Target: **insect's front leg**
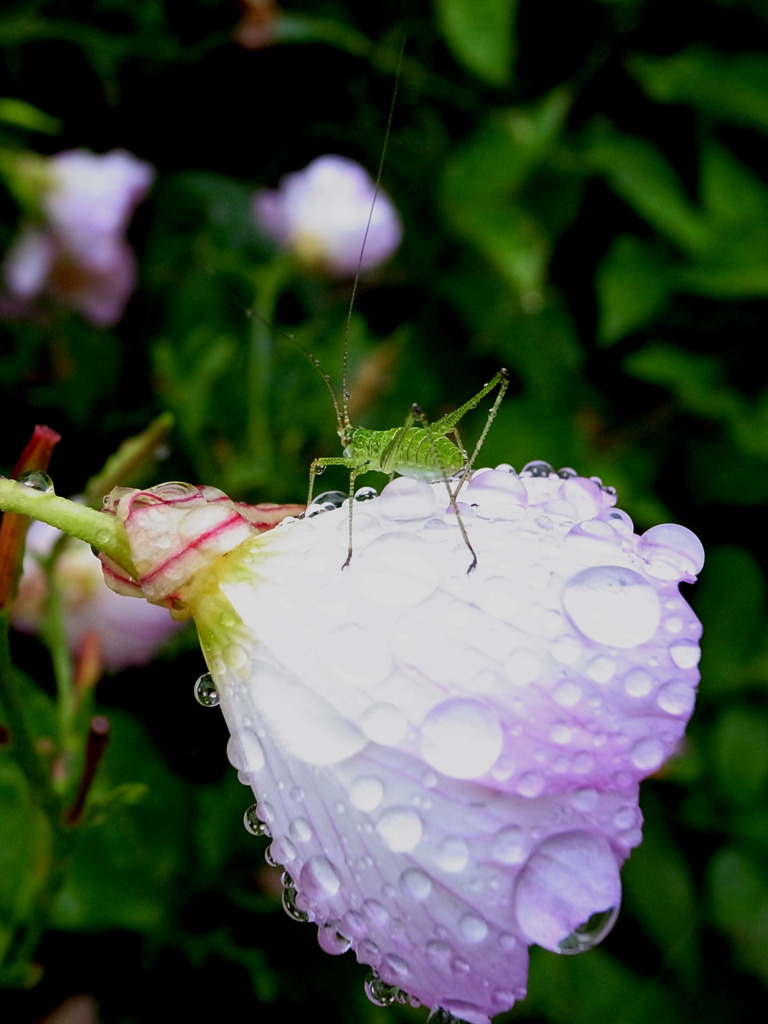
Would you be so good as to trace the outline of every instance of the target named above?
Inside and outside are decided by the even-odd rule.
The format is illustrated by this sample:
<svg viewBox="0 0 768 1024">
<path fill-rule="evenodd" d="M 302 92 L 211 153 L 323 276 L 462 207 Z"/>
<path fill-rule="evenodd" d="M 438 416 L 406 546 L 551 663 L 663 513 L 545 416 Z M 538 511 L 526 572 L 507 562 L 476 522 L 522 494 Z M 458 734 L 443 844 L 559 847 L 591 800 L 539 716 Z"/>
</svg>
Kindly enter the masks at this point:
<svg viewBox="0 0 768 1024">
<path fill-rule="evenodd" d="M 326 467 L 336 465 L 349 467 L 349 460 L 344 457 L 321 457 L 313 460 L 310 467 L 309 482 L 309 487 L 307 505 L 311 504 L 313 497 L 315 480 L 316 476 L 321 475 L 324 471 Z"/>
</svg>

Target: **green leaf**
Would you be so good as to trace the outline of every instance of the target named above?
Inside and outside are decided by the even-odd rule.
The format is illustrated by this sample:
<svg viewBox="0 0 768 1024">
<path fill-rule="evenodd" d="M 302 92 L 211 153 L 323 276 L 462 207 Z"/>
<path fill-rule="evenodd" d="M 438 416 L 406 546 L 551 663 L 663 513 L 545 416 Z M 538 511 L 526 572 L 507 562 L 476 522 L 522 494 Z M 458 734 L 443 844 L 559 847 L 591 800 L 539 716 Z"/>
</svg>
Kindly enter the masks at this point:
<svg viewBox="0 0 768 1024">
<path fill-rule="evenodd" d="M 768 717 L 756 708 L 734 707 L 723 710 L 714 725 L 711 737 L 710 765 L 720 792 L 727 801 L 740 805 L 749 805 L 761 801 L 768 785 Z"/>
<path fill-rule="evenodd" d="M 768 132 L 768 63 L 763 52 L 720 53 L 701 47 L 691 47 L 671 57 L 662 58 L 635 56 L 630 63 L 630 69 L 650 97 L 660 102 L 685 104 L 694 108 L 709 118 L 726 121 Z"/>
<path fill-rule="evenodd" d="M 54 927 L 76 930 L 120 928 L 145 932 L 159 928 L 174 908 L 182 887 L 182 876 L 188 867 L 194 800 L 186 785 L 167 769 L 161 757 L 132 716 L 112 711 L 110 737 L 87 809 L 94 825 L 109 812 L 100 827 L 86 827 L 78 834 L 74 860 L 66 881 L 54 905 Z"/>
<path fill-rule="evenodd" d="M 598 325 L 598 342 L 605 346 L 612 345 L 652 320 L 666 305 L 672 285 L 664 260 L 647 245 L 633 236 L 623 235 L 616 240 L 598 269 L 596 281 L 599 312 Z"/>
<path fill-rule="evenodd" d="M 768 984 L 768 877 L 763 864 L 757 863 L 740 851 L 732 847 L 726 847 L 716 852 L 709 864 L 708 880 L 714 920 L 732 944 L 737 958 L 746 969 Z"/>
<path fill-rule="evenodd" d="M 739 392 L 722 382 L 723 370 L 721 360 L 717 357 L 692 353 L 664 344 L 646 345 L 624 361 L 624 370 L 632 376 L 668 389 L 675 395 L 682 407 L 707 418 L 731 420 L 743 413 L 744 403 Z"/>
<path fill-rule="evenodd" d="M 587 138 L 584 154 L 587 164 L 597 173 L 604 175 L 611 188 L 628 203 L 631 208 L 657 230 L 687 253 L 693 256 L 710 248 L 712 241 L 710 228 L 701 214 L 690 201 L 680 180 L 671 165 L 654 145 L 647 139 L 622 133 L 610 126 L 601 126 L 594 129 Z"/>
<path fill-rule="evenodd" d="M 436 13 L 441 32 L 457 60 L 480 79 L 493 86 L 504 86 L 511 80 L 516 44 L 514 33 L 514 23 L 517 7 L 517 0 L 435 0 Z"/>
<path fill-rule="evenodd" d="M 698 895 L 688 860 L 664 822 L 663 803 L 646 790 L 643 796 L 644 822 L 642 843 L 621 870 L 627 905 L 638 919 L 647 935 L 656 942 L 664 955 L 664 962 L 691 991 L 700 983 L 702 971 L 699 925 Z"/>
<path fill-rule="evenodd" d="M 704 625 L 702 672 L 709 695 L 727 692 L 753 683 L 751 663 L 762 647 L 765 634 L 765 581 L 759 565 L 746 549 L 734 545 L 708 549 L 706 567 L 696 588 L 696 611 Z"/>
<path fill-rule="evenodd" d="M 56 118 L 46 114 L 30 104 L 22 100 L 11 98 L 0 98 L 0 122 L 11 125 L 15 127 L 53 135 L 60 133 L 63 124 Z"/>
<path fill-rule="evenodd" d="M 458 233 L 475 245 L 503 278 L 514 287 L 523 304 L 541 303 L 551 248 L 549 232 L 532 213 L 522 194 L 540 165 L 545 162 L 559 139 L 570 104 L 570 96 L 565 90 L 557 89 L 529 108 L 511 108 L 494 114 L 483 122 L 474 136 L 454 153 L 446 165 L 440 187 L 441 204 L 446 222 Z"/>
</svg>

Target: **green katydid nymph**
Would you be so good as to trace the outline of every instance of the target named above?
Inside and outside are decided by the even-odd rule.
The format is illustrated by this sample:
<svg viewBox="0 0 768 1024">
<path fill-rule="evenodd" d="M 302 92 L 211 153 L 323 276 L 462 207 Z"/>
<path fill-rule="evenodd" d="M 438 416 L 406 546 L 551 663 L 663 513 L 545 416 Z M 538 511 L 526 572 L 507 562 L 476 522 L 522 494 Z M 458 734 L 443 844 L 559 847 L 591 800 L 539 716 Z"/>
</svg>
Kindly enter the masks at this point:
<svg viewBox="0 0 768 1024">
<path fill-rule="evenodd" d="M 396 474 L 432 483 L 444 479 L 450 503 L 463 539 L 472 557 L 467 572 L 475 568 L 477 559 L 458 508 L 457 499 L 461 488 L 469 476 L 509 384 L 509 372 L 503 368 L 475 395 L 457 409 L 430 424 L 419 405 L 414 404 L 403 426 L 383 430 L 352 427 L 348 414 L 346 380 L 346 338 L 342 406 L 340 406 L 327 375 L 321 372 L 333 400 L 343 452 L 342 456 L 315 458 L 311 464 L 309 484 L 308 505 L 312 502 L 316 477 L 329 466 L 345 466 L 350 472 L 349 495 L 349 532 L 347 557 L 341 568 L 346 568 L 350 563 L 353 551 L 353 515 L 355 482 L 358 476 L 370 471 Z M 498 392 L 489 412 L 484 428 L 470 457 L 461 447 L 456 426 L 466 413 L 477 407 L 484 397 L 497 388 Z M 456 444 L 445 435 L 450 433 L 455 435 Z M 320 370 L 317 360 L 310 356 L 311 361 Z"/>
</svg>

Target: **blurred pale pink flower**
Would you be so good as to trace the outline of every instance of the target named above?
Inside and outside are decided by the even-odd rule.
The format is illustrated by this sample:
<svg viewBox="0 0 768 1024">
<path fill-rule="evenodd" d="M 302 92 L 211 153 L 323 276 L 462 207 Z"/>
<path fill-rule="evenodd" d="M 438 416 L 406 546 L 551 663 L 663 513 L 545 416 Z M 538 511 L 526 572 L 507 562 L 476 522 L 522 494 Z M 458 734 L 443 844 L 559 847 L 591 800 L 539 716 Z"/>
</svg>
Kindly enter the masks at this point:
<svg viewBox="0 0 768 1024">
<path fill-rule="evenodd" d="M 219 702 L 231 732 L 228 757 L 258 801 L 245 813 L 248 828 L 272 836 L 268 859 L 284 866 L 284 903 L 291 916 L 316 923 L 320 946 L 330 954 L 351 950 L 375 972 L 367 991 L 375 1002 L 410 999 L 476 1024 L 506 1010 L 526 994 L 529 945 L 563 953 L 589 949 L 610 929 L 621 899 L 620 866 L 642 839 L 638 785 L 675 751 L 694 705 L 701 626 L 678 590 L 680 582 L 692 582 L 703 563 L 703 547 L 689 529 L 665 523 L 638 536 L 611 489 L 568 471 L 533 462 L 517 475 L 507 467 L 476 471 L 460 496 L 462 516 L 479 561 L 467 575 L 467 554 L 442 485 L 397 478 L 376 499 L 355 505 L 353 562 L 339 571 L 347 542 L 347 511 L 310 508 L 310 515 L 259 535 L 249 512 L 216 490 L 170 483 L 146 492 L 117 490 L 104 509 L 124 523 L 138 574 L 133 580 L 103 558 L 111 585 L 192 611 L 208 666 L 206 702 Z"/>
<path fill-rule="evenodd" d="M 78 310 L 84 317 L 99 327 L 107 327 L 119 320 L 136 283 L 136 258 L 124 236 L 134 210 L 147 194 L 154 177 L 154 169 L 127 152 L 118 149 L 100 156 L 82 149 L 60 152 L 46 161 L 39 220 L 26 222 L 5 257 L 2 270 L 7 292 L 4 305 L 20 314 L 37 309 L 42 299 Z"/>
<path fill-rule="evenodd" d="M 375 269 L 390 258 L 398 248 L 402 237 L 402 224 L 398 213 L 388 195 L 380 188 L 374 200 L 375 184 L 365 169 L 351 159 L 335 155 L 326 155 L 316 159 L 301 171 L 285 175 L 276 189 L 261 189 L 255 196 L 253 209 L 256 222 L 260 229 L 282 248 L 293 253 L 306 268 L 336 277 L 353 276 L 359 267 L 364 271 Z"/>
<path fill-rule="evenodd" d="M 68 537 L 56 561 L 55 578 L 60 595 L 64 629 L 70 650 L 76 656 L 81 653 L 87 633 L 96 634 L 101 665 L 110 670 L 117 671 L 127 666 L 148 664 L 164 644 L 183 625 L 171 617 L 168 611 L 146 603 L 132 602 L 116 594 L 106 586 L 98 562 L 87 544 Z M 23 571 L 17 598 L 11 610 L 11 624 L 22 633 L 39 634 L 44 618 L 48 593 L 48 582 L 40 561 L 50 556 L 54 545 L 62 536 L 60 531 L 35 520 L 28 529 Z"/>
</svg>

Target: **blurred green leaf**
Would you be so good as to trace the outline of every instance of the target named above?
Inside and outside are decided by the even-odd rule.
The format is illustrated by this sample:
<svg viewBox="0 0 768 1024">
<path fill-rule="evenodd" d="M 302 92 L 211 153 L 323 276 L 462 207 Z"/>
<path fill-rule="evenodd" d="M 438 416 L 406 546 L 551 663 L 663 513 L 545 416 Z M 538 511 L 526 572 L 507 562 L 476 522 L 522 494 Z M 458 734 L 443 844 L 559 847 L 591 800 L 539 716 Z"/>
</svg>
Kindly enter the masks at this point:
<svg viewBox="0 0 768 1024">
<path fill-rule="evenodd" d="M 625 371 L 636 378 L 667 388 L 673 393 L 683 408 L 690 410 L 706 418 L 724 419 L 728 420 L 738 417 L 743 408 L 743 400 L 736 390 L 723 383 L 722 363 L 718 357 L 689 352 L 664 344 L 650 344 L 627 357 L 624 363 Z"/>
<path fill-rule="evenodd" d="M 714 920 L 733 945 L 736 956 L 742 966 L 768 984 L 768 876 L 763 863 L 758 864 L 737 848 L 725 847 L 715 853 L 709 865 L 708 882 Z"/>
<path fill-rule="evenodd" d="M 739 805 L 754 804 L 768 794 L 768 717 L 757 708 L 732 707 L 721 710 L 715 722 L 710 740 L 710 767 L 721 795 L 727 802 Z"/>
<path fill-rule="evenodd" d="M 78 834 L 74 859 L 66 881 L 54 905 L 54 926 L 66 929 L 125 929 L 143 931 L 157 930 L 168 919 L 180 896 L 179 886 L 188 866 L 194 799 L 187 785 L 171 773 L 134 718 L 114 711 L 110 713 L 110 739 L 94 785 L 90 804 L 95 814 L 108 809 L 110 814 L 102 827 L 85 828 Z"/>
<path fill-rule="evenodd" d="M 669 57 L 634 56 L 628 66 L 649 96 L 659 102 L 684 104 L 694 108 L 708 118 L 718 119 L 768 132 L 768 63 L 763 52 L 720 53 L 704 47 L 690 47 Z"/>
<path fill-rule="evenodd" d="M 752 662 L 764 644 L 766 632 L 765 604 L 766 586 L 761 567 L 744 547 L 725 546 L 707 549 L 707 563 L 696 590 L 696 610 L 704 626 L 702 672 L 707 692 L 711 695 L 730 691 L 753 683 Z"/>
<path fill-rule="evenodd" d="M 524 305 L 542 302 L 552 242 L 544 225 L 527 210 L 522 200 L 522 191 L 540 164 L 548 158 L 560 135 L 571 101 L 567 91 L 557 89 L 531 107 L 498 112 L 484 121 L 473 137 L 451 156 L 445 167 L 440 186 L 441 205 L 447 222 L 457 232 L 476 246 L 504 279 L 514 287 Z"/>
<path fill-rule="evenodd" d="M 0 98 L 0 122 L 19 128 L 35 131 L 47 134 L 56 134 L 61 131 L 62 125 L 60 120 L 45 113 L 26 101 L 12 98 Z"/>
<path fill-rule="evenodd" d="M 493 86 L 504 86 L 511 78 L 516 46 L 514 32 L 514 22 L 517 10 L 518 0 L 434 0 L 438 22 L 442 33 L 457 60 L 480 79 Z"/>
<path fill-rule="evenodd" d="M 606 124 L 597 124 L 585 137 L 583 156 L 588 166 L 596 173 L 604 175 L 610 187 L 627 202 L 630 207 L 665 237 L 693 256 L 710 248 L 712 241 L 711 230 L 703 217 L 691 201 L 673 167 L 652 141 L 643 137 L 625 134 Z"/>
<path fill-rule="evenodd" d="M 621 963 L 604 948 L 593 950 L 580 957 L 559 956 L 533 947 L 527 1000 L 518 1010 L 523 1019 L 545 1020 L 551 1024 L 594 1024 L 597 1019 L 617 1024 L 680 1024 L 680 1012 L 671 993 L 663 988 L 656 979 L 644 977 Z"/>
<path fill-rule="evenodd" d="M 649 937 L 656 942 L 663 953 L 665 966 L 691 991 L 701 984 L 702 976 L 702 953 L 699 935 L 699 916 L 698 896 L 691 868 L 685 854 L 665 823 L 662 803 L 648 786 L 642 795 L 642 803 L 644 812 L 643 841 L 624 866 L 622 876 L 627 903 Z"/>
<path fill-rule="evenodd" d="M 597 270 L 596 281 L 599 312 L 597 339 L 604 346 L 612 345 L 652 320 L 664 307 L 668 300 L 672 286 L 666 263 L 659 253 L 634 236 L 622 235 L 614 243 Z"/>
</svg>

